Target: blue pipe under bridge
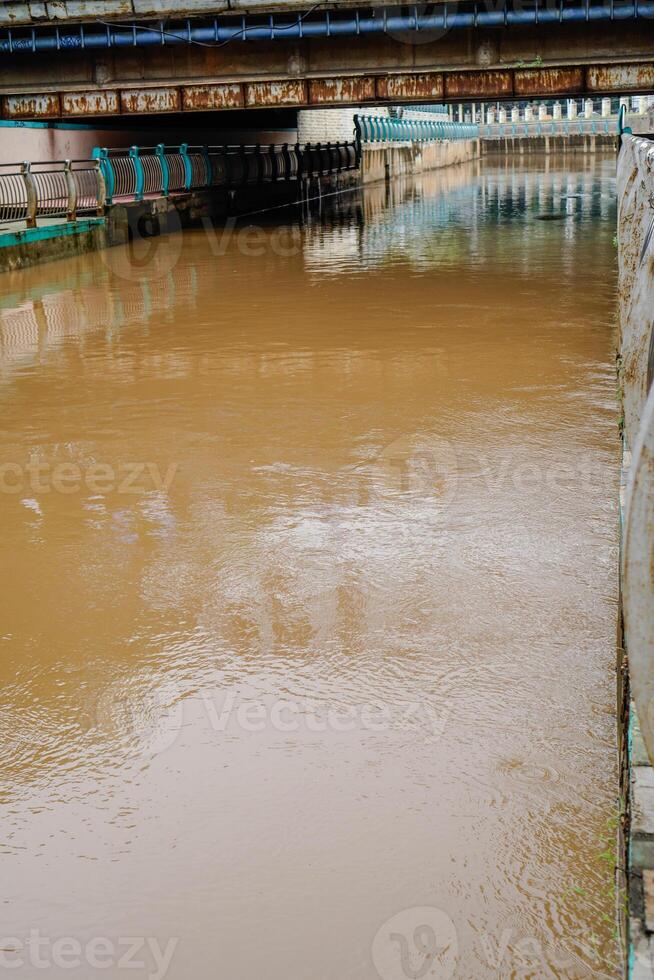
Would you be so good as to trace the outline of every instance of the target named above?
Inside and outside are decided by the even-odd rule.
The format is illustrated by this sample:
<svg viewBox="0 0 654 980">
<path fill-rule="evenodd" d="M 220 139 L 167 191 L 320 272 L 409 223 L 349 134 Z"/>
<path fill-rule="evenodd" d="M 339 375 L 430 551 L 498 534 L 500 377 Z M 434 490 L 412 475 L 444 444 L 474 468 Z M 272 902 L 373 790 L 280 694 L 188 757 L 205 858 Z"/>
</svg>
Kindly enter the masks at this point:
<svg viewBox="0 0 654 980">
<path fill-rule="evenodd" d="M 449 140 L 474 139 L 479 138 L 479 125 L 471 123 L 464 123 L 442 120 L 431 120 L 397 119 L 393 117 L 385 117 L 361 115 L 355 115 L 354 119 L 357 141 L 361 143 L 412 142 L 425 142 Z"/>
<path fill-rule="evenodd" d="M 654 0 L 582 0 L 547 0 L 526 4 L 521 0 L 502 0 L 497 4 L 487 5 L 475 0 L 449 6 L 447 4 L 377 7 L 343 11 L 322 10 L 319 3 L 289 20 L 289 14 L 229 15 L 198 23 L 187 19 L 170 23 L 162 21 L 150 23 L 84 23 L 69 27 L 10 28 L 0 31 L 0 53 L 8 55 L 60 51 L 108 50 L 114 48 L 200 44 L 211 46 L 232 42 L 347 37 L 376 34 L 391 34 L 398 31 L 446 32 L 451 29 L 525 27 L 579 23 L 635 21 L 651 19 L 654 15 Z"/>
</svg>

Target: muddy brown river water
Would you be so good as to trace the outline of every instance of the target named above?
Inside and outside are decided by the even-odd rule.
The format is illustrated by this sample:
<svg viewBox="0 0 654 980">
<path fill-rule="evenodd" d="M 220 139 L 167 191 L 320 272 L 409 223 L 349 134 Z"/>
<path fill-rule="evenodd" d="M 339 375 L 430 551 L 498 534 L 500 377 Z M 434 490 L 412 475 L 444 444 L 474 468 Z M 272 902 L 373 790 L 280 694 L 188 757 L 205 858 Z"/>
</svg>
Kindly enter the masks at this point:
<svg viewBox="0 0 654 980">
<path fill-rule="evenodd" d="M 616 806 L 615 729 L 618 432 L 614 369 L 615 248 L 614 160 L 537 160 L 521 170 L 503 162 L 478 163 L 332 200 L 300 227 L 284 212 L 267 215 L 261 228 L 203 229 L 4 276 L 0 312 L 0 529 L 4 558 L 0 575 L 0 771 L 1 965 L 18 977 L 166 977 L 170 980 L 360 980 L 617 977 L 612 858 Z"/>
</svg>

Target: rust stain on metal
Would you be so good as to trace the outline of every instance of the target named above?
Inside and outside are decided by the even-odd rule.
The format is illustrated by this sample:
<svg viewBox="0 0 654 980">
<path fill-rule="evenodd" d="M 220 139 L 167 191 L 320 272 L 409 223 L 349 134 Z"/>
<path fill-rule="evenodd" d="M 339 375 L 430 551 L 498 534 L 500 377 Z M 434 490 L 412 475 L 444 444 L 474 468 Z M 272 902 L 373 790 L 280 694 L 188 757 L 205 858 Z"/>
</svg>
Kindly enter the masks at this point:
<svg viewBox="0 0 654 980">
<path fill-rule="evenodd" d="M 67 92 L 62 93 L 61 98 L 62 115 L 69 116 L 81 116 L 94 115 L 117 114 L 120 110 L 120 99 L 117 91 L 107 90 L 103 91 Z"/>
<path fill-rule="evenodd" d="M 394 74 L 378 77 L 377 82 L 377 93 L 380 98 L 396 100 L 431 98 L 442 98 L 444 94 L 444 83 L 442 73 L 431 73 L 407 74 Z"/>
<path fill-rule="evenodd" d="M 648 63 L 627 64 L 606 66 L 589 66 L 586 73 L 588 92 L 597 92 L 650 91 L 654 88 L 654 64 Z"/>
<path fill-rule="evenodd" d="M 487 71 L 453 72 L 444 74 L 444 93 L 446 97 L 455 99 L 470 96 L 481 98 L 486 96 L 495 97 L 510 97 L 513 93 L 513 79 L 511 70 L 491 70 Z"/>
<path fill-rule="evenodd" d="M 246 105 L 250 107 L 307 104 L 307 88 L 305 80 L 289 79 L 272 81 L 252 82 L 246 84 Z"/>
<path fill-rule="evenodd" d="M 202 84 L 184 86 L 182 90 L 182 99 L 183 109 L 188 111 L 203 110 L 240 108 L 244 107 L 245 101 L 242 86 L 238 83 Z"/>
<path fill-rule="evenodd" d="M 313 104 L 338 103 L 356 103 L 375 99 L 375 79 L 371 76 L 355 76 L 353 77 L 339 77 L 320 79 L 313 79 L 309 81 L 309 102 Z"/>
<path fill-rule="evenodd" d="M 60 99 L 58 93 L 46 93 L 42 94 L 11 95 L 2 97 L 2 114 L 5 119 L 33 119 L 56 118 L 61 115 L 60 106 Z"/>
<path fill-rule="evenodd" d="M 120 93 L 121 108 L 123 113 L 161 113 L 179 111 L 181 107 L 181 100 L 179 88 L 148 88 L 122 89 Z"/>
<path fill-rule="evenodd" d="M 572 94 L 582 92 L 584 88 L 584 70 L 580 67 L 530 69 L 516 69 L 514 73 L 515 96 L 545 96 L 551 94 Z"/>
</svg>

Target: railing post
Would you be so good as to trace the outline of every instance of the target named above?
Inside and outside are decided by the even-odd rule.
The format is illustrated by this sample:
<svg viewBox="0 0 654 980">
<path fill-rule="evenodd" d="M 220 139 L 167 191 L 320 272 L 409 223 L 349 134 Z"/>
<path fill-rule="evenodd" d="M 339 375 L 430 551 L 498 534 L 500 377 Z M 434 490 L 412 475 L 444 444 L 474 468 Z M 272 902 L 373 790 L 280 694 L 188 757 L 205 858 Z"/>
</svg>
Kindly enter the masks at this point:
<svg viewBox="0 0 654 980">
<path fill-rule="evenodd" d="M 179 153 L 183 161 L 185 175 L 184 184 L 184 188 L 187 192 L 191 189 L 192 179 L 192 169 L 191 162 L 188 156 L 188 143 L 182 143 L 179 148 Z"/>
<path fill-rule="evenodd" d="M 115 187 L 115 178 L 111 162 L 108 156 L 108 152 L 107 148 L 95 147 L 92 152 L 92 157 L 99 161 L 99 166 L 104 179 L 105 191 L 105 205 L 109 206 L 113 204 L 113 198 Z"/>
<path fill-rule="evenodd" d="M 256 182 L 259 184 L 263 183 L 263 158 L 261 152 L 261 147 L 259 143 L 257 143 L 254 148 L 254 152 L 256 168 Z"/>
<path fill-rule="evenodd" d="M 158 144 L 155 148 L 155 154 L 159 160 L 162 176 L 162 195 L 166 198 L 169 194 L 169 169 L 165 154 L 165 144 Z"/>
<path fill-rule="evenodd" d="M 201 151 L 204 159 L 205 160 L 207 187 L 211 187 L 213 182 L 213 169 L 210 156 L 208 146 L 203 146 Z"/>
<path fill-rule="evenodd" d="M 248 163 L 248 156 L 245 149 L 245 146 L 242 144 L 240 148 L 241 152 L 241 164 L 243 168 L 243 172 L 241 175 L 241 184 L 245 185 L 248 181 L 250 166 Z"/>
<path fill-rule="evenodd" d="M 26 223 L 28 227 L 32 228 L 36 227 L 36 218 L 38 202 L 36 184 L 30 169 L 30 161 L 24 161 L 21 165 L 21 173 L 26 186 L 27 208 Z"/>
<path fill-rule="evenodd" d="M 279 171 L 278 158 L 275 144 L 270 144 L 268 152 L 271 160 L 271 178 L 272 182 L 276 182 L 279 177 Z"/>
<path fill-rule="evenodd" d="M 301 181 L 303 176 L 304 158 L 303 152 L 301 146 L 298 141 L 295 145 L 295 149 L 297 160 L 297 180 Z"/>
<path fill-rule="evenodd" d="M 96 159 L 96 165 L 97 203 L 96 212 L 97 216 L 104 216 L 106 209 L 106 202 L 107 198 L 105 177 L 102 168 L 102 162 L 100 159 Z"/>
<path fill-rule="evenodd" d="M 220 149 L 223 159 L 223 165 L 225 178 L 224 182 L 226 187 L 230 187 L 233 176 L 233 170 L 229 155 L 227 146 L 223 145 Z"/>
<path fill-rule="evenodd" d="M 362 135 L 361 118 L 357 113 L 354 117 L 354 135 L 356 144 L 360 145 L 362 140 Z"/>
<path fill-rule="evenodd" d="M 626 112 L 626 108 L 624 104 L 621 104 L 619 111 L 617 124 L 618 130 L 618 135 L 621 137 L 623 133 L 629 134 L 633 133 L 631 127 L 625 126 Z"/>
<path fill-rule="evenodd" d="M 290 155 L 287 143 L 283 143 L 281 149 L 282 155 L 284 160 L 285 174 L 285 178 L 288 182 L 291 178 L 291 162 Z"/>
<path fill-rule="evenodd" d="M 129 157 L 133 160 L 133 164 L 135 172 L 135 201 L 141 201 L 143 197 L 144 181 L 144 174 L 142 162 L 139 156 L 139 150 L 137 146 L 132 146 L 129 150 Z"/>
<path fill-rule="evenodd" d="M 76 221 L 77 195 L 77 189 L 71 167 L 71 160 L 67 158 L 64 162 L 64 171 L 67 193 L 67 221 Z"/>
</svg>

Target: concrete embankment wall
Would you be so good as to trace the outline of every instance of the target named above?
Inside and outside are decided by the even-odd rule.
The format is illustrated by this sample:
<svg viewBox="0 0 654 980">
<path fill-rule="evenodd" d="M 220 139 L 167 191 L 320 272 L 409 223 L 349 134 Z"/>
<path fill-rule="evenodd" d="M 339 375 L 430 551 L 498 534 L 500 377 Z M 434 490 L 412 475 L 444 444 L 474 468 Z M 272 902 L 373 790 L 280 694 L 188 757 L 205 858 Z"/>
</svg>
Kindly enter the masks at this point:
<svg viewBox="0 0 654 980">
<path fill-rule="evenodd" d="M 624 407 L 626 444 L 631 450 L 636 439 L 654 368 L 652 344 L 652 327 L 654 323 L 654 236 L 652 232 L 653 211 L 651 200 L 654 193 L 654 142 L 636 137 L 627 137 L 623 141 L 618 163 L 617 182 L 618 204 L 619 317 L 620 327 L 621 377 Z"/>
<path fill-rule="evenodd" d="M 390 180 L 400 176 L 415 175 L 469 161 L 480 155 L 479 140 L 457 140 L 428 143 L 413 143 L 381 146 L 373 145 L 363 147 L 361 166 L 361 183 L 369 183 L 381 180 Z"/>
<path fill-rule="evenodd" d="M 654 398 L 651 388 L 654 366 L 654 142 L 625 135 L 620 149 L 617 177 L 618 205 L 618 232 L 620 384 L 623 410 L 624 467 L 621 498 L 622 532 L 621 620 L 625 628 L 618 645 L 618 696 L 623 848 L 620 864 L 624 865 L 627 891 L 627 931 L 628 975 L 631 980 L 654 979 L 654 743 L 654 526 L 654 458 L 652 454 Z"/>
<path fill-rule="evenodd" d="M 495 139 L 484 138 L 480 140 L 483 155 L 522 156 L 536 154 L 540 155 L 553 153 L 560 154 L 593 154 L 615 149 L 617 144 L 617 134 L 596 133 L 598 134 L 582 133 L 583 134 L 528 136 L 508 136 Z"/>
</svg>

